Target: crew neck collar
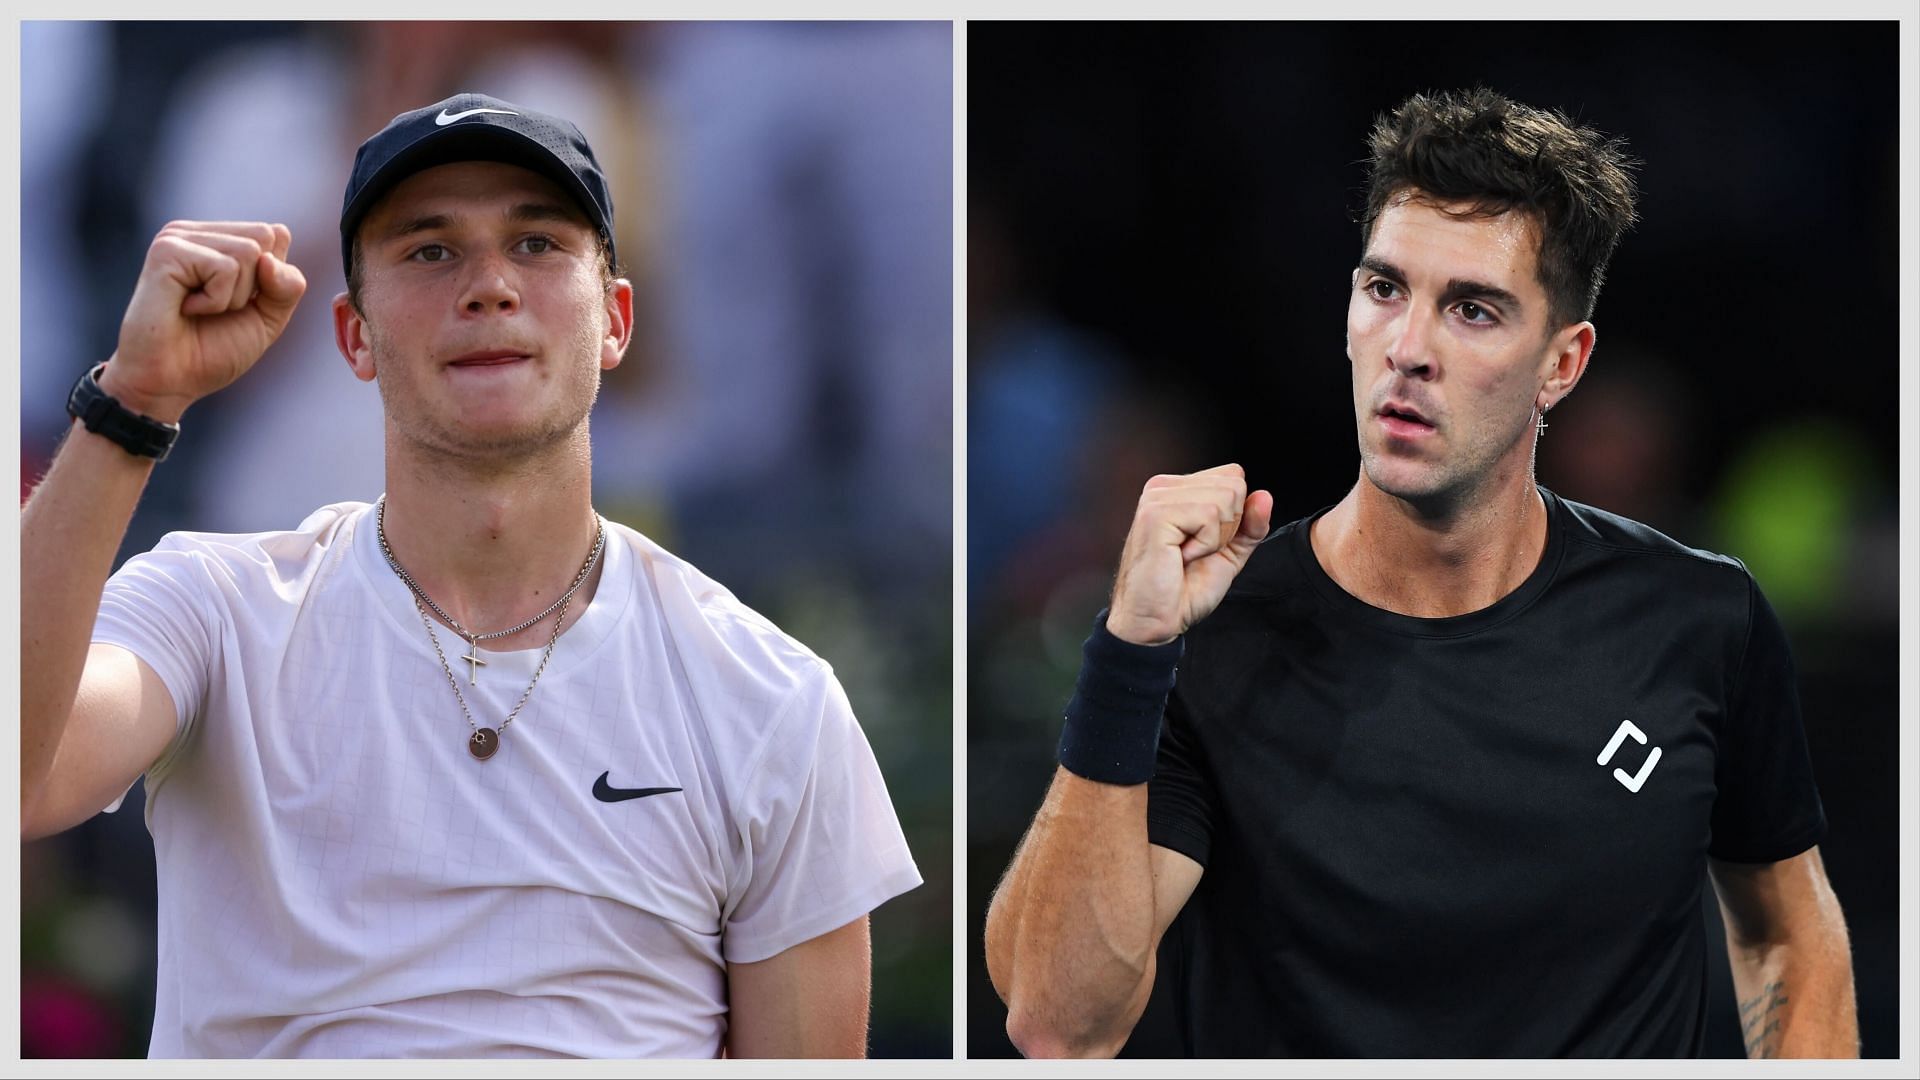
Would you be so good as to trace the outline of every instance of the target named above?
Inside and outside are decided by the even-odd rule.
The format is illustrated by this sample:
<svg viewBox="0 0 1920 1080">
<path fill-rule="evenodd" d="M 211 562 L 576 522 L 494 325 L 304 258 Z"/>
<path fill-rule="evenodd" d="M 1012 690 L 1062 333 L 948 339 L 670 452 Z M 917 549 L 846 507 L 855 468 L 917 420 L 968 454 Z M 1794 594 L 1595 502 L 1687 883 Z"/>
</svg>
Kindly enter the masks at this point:
<svg viewBox="0 0 1920 1080">
<path fill-rule="evenodd" d="M 1435 618 L 1405 615 L 1370 605 L 1343 589 L 1325 570 L 1311 544 L 1312 525 L 1334 507 L 1327 506 L 1304 520 L 1294 530 L 1291 546 L 1304 576 L 1338 617 L 1396 634 L 1430 638 L 1465 637 L 1498 626 L 1522 612 L 1537 600 L 1556 576 L 1562 558 L 1566 528 L 1562 500 L 1544 486 L 1536 485 L 1546 508 L 1546 540 L 1538 564 L 1516 588 L 1486 607 L 1459 615 Z"/>
<path fill-rule="evenodd" d="M 631 601 L 631 552 L 611 521 L 602 520 L 607 533 L 598 585 L 587 605 L 570 604 L 566 613 L 569 625 L 560 633 L 544 675 L 551 680 L 584 662 L 604 643 Z M 383 613 L 403 640 L 438 665 L 411 590 L 394 573 L 379 549 L 374 504 L 367 504 L 355 517 L 351 561 L 378 599 Z M 481 675 L 505 682 L 517 679 L 522 687 L 537 669 L 547 641 L 542 637 L 534 646 L 500 652 L 480 646 L 487 664 Z M 456 657 L 467 650 L 466 640 L 437 622 L 433 625 L 443 651 L 464 682 L 465 670 L 457 665 Z"/>
</svg>

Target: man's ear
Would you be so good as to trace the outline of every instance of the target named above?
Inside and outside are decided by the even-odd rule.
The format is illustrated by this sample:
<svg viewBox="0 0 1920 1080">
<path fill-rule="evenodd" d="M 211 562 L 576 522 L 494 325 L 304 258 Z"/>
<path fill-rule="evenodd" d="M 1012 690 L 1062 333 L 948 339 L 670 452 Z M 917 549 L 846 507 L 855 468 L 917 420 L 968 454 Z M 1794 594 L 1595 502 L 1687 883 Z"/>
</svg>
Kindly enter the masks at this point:
<svg viewBox="0 0 1920 1080">
<path fill-rule="evenodd" d="M 1550 409 L 1571 393 L 1586 369 L 1596 341 L 1596 330 L 1592 323 L 1584 321 L 1560 330 L 1553 338 L 1553 347 L 1545 361 L 1545 378 L 1542 389 L 1543 405 Z"/>
<path fill-rule="evenodd" d="M 363 381 L 373 381 L 377 374 L 365 318 L 353 306 L 347 292 L 342 292 L 333 299 L 333 311 L 336 345 L 357 378 Z"/>
<path fill-rule="evenodd" d="M 606 311 L 609 325 L 603 340 L 601 363 L 602 370 L 611 370 L 620 364 L 632 340 L 634 288 L 628 279 L 616 277 L 606 291 Z"/>
</svg>

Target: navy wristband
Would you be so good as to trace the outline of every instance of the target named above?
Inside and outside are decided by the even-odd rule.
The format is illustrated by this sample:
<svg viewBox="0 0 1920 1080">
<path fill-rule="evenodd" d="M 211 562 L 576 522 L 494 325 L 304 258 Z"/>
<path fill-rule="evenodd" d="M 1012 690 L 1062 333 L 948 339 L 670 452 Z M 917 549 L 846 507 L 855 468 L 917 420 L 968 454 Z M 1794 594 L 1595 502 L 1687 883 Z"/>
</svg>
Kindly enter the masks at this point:
<svg viewBox="0 0 1920 1080">
<path fill-rule="evenodd" d="M 1058 755 L 1060 764 L 1078 776 L 1099 782 L 1124 785 L 1146 783 L 1153 775 L 1161 722 L 1183 650 L 1182 638 L 1160 645 L 1138 645 L 1118 639 L 1106 629 L 1107 611 L 1102 609 L 1083 647 L 1083 661 L 1073 697 L 1067 706 Z"/>
</svg>

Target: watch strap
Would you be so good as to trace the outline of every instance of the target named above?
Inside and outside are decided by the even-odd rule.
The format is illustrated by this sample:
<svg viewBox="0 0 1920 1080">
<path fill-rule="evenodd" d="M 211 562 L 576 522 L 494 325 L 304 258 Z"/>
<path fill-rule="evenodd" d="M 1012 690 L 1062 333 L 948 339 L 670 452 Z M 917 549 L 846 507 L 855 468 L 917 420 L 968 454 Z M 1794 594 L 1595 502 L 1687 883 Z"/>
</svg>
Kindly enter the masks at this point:
<svg viewBox="0 0 1920 1080">
<path fill-rule="evenodd" d="M 179 425 L 158 420 L 128 409 L 101 387 L 97 378 L 107 365 L 103 362 L 83 373 L 74 386 L 67 403 L 67 411 L 89 431 L 104 436 L 134 455 L 153 458 L 158 463 L 166 458 L 179 433 Z"/>
</svg>

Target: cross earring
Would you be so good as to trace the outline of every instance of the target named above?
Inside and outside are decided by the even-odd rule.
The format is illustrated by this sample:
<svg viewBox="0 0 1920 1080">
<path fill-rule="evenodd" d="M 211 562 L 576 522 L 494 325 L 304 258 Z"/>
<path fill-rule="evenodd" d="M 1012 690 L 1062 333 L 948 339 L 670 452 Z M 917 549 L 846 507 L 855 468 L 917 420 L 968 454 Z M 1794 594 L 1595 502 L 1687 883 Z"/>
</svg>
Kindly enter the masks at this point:
<svg viewBox="0 0 1920 1080">
<path fill-rule="evenodd" d="M 1537 421 L 1537 436 L 1543 435 L 1548 426 L 1544 418 L 1551 405 L 1541 405 L 1539 408 L 1539 413 Z"/>
</svg>

